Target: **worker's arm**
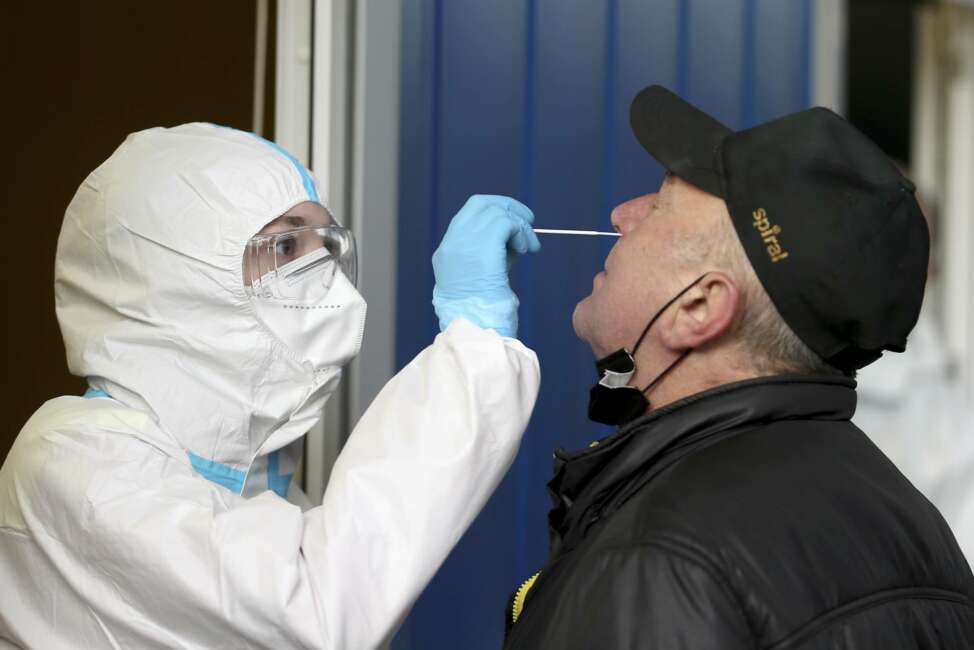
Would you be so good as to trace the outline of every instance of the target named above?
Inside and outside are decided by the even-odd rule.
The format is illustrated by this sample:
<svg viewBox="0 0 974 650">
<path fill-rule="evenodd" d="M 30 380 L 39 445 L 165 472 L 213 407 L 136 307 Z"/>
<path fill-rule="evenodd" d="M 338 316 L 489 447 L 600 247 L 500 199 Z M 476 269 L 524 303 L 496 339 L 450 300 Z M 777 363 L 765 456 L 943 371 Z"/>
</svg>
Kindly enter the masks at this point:
<svg viewBox="0 0 974 650">
<path fill-rule="evenodd" d="M 373 648 L 391 637 L 422 590 L 490 496 L 513 461 L 539 391 L 539 373 L 536 355 L 518 342 L 477 327 L 464 320 L 457 320 L 385 387 L 355 429 L 333 469 L 322 507 L 307 513 L 302 552 L 334 648 Z"/>
<path fill-rule="evenodd" d="M 536 355 L 518 342 L 459 319 L 388 383 L 359 422 L 334 467 L 322 505 L 305 512 L 269 491 L 247 500 L 192 473 L 183 460 L 118 451 L 110 453 L 112 463 L 81 463 L 82 472 L 59 471 L 32 510 L 44 519 L 29 526 L 48 533 L 36 536 L 54 567 L 71 580 L 100 629 L 116 637 L 84 641 L 88 647 L 143 647 L 185 644 L 189 647 L 224 648 L 290 647 L 365 650 L 379 647 L 390 639 L 429 580 L 487 500 L 511 464 L 535 402 L 540 380 Z M 46 470 L 66 464 L 47 457 Z M 56 430 L 47 437 L 62 448 Z M 110 441 L 102 427 L 98 439 Z M 80 455 L 88 451 L 72 442 Z M 25 494 L 39 491 L 24 485 Z"/>
</svg>

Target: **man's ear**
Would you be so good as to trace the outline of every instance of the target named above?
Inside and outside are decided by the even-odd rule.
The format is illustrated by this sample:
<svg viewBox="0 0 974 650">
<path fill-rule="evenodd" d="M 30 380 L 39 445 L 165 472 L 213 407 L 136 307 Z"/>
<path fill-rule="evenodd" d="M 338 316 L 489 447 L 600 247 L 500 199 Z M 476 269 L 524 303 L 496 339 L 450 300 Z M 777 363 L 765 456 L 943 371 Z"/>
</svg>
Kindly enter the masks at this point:
<svg viewBox="0 0 974 650">
<path fill-rule="evenodd" d="M 740 292 L 735 281 L 723 272 L 711 272 L 685 294 L 670 308 L 668 317 L 662 319 L 659 336 L 662 343 L 671 350 L 678 351 L 701 347 L 720 338 L 729 330 L 742 306 Z"/>
</svg>

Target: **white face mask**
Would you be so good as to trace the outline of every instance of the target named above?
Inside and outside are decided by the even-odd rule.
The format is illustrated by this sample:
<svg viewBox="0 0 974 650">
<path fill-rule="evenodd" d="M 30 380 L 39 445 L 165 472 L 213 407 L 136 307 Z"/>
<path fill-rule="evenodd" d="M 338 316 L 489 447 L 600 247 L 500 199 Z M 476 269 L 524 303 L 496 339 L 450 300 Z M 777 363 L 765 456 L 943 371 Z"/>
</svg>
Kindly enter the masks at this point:
<svg viewBox="0 0 974 650">
<path fill-rule="evenodd" d="M 291 274 L 283 266 L 277 277 L 286 277 L 288 299 L 252 297 L 257 316 L 277 339 L 285 345 L 297 359 L 310 365 L 314 372 L 314 381 L 305 397 L 290 414 L 288 420 L 276 429 L 263 444 L 248 473 L 242 495 L 251 496 L 269 488 L 274 489 L 274 481 L 281 482 L 284 476 L 293 471 L 300 458 L 302 445 L 293 443 L 304 435 L 319 418 L 327 398 L 335 389 L 341 375 L 341 368 L 358 354 L 363 339 L 367 307 L 364 299 L 340 269 L 336 269 L 324 293 L 321 285 L 328 269 L 321 267 L 302 273 Z M 279 448 L 282 452 L 274 456 L 277 467 L 272 467 L 270 452 Z M 293 265 L 306 265 L 308 260 L 300 257 Z"/>
<path fill-rule="evenodd" d="M 289 288 L 296 298 L 291 300 L 254 298 L 253 302 L 258 316 L 273 334 L 291 350 L 296 357 L 312 365 L 317 374 L 324 370 L 341 368 L 358 354 L 364 333 L 366 314 L 366 302 L 341 270 L 336 270 L 330 286 L 324 296 L 314 300 L 304 299 L 308 295 L 318 295 L 320 291 L 320 279 L 315 271 L 302 278 L 299 285 Z"/>
</svg>

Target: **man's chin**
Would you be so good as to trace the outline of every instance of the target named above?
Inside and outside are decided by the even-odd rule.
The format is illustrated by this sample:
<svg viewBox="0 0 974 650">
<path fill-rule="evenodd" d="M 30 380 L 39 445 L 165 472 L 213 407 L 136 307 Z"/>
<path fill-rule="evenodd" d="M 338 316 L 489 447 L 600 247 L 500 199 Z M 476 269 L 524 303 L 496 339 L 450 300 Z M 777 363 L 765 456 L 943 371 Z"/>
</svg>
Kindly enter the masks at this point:
<svg viewBox="0 0 974 650">
<path fill-rule="evenodd" d="M 595 358 L 601 358 L 606 355 L 600 352 L 605 346 L 598 343 L 599 334 L 606 334 L 597 325 L 593 316 L 596 316 L 590 311 L 594 308 L 592 304 L 592 296 L 590 295 L 576 304 L 572 317 L 572 323 L 576 336 L 582 341 L 588 344 Z"/>
<path fill-rule="evenodd" d="M 572 316 L 572 323 L 576 336 L 581 340 L 587 342 L 591 345 L 591 331 L 588 326 L 589 320 L 587 317 L 588 300 L 592 297 L 590 295 L 576 304 Z"/>
</svg>

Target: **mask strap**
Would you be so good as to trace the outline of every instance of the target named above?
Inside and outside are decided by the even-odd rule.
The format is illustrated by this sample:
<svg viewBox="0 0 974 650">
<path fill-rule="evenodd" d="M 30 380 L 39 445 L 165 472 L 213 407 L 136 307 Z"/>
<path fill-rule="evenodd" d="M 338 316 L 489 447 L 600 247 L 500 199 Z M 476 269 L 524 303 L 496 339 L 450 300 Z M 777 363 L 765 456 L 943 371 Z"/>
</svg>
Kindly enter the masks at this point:
<svg viewBox="0 0 974 650">
<path fill-rule="evenodd" d="M 699 277 L 668 301 L 653 317 L 646 326 L 641 334 L 632 350 L 631 354 L 634 356 L 650 329 L 666 310 L 694 286 L 710 273 L 708 272 Z M 671 369 L 672 365 L 667 370 L 654 381 L 654 383 L 657 381 Z M 677 361 L 682 360 L 681 356 Z"/>
<path fill-rule="evenodd" d="M 640 390 L 643 394 L 647 393 L 663 379 L 682 361 L 683 361 L 692 350 L 692 348 L 683 351 L 674 361 L 643 389 Z"/>
</svg>

